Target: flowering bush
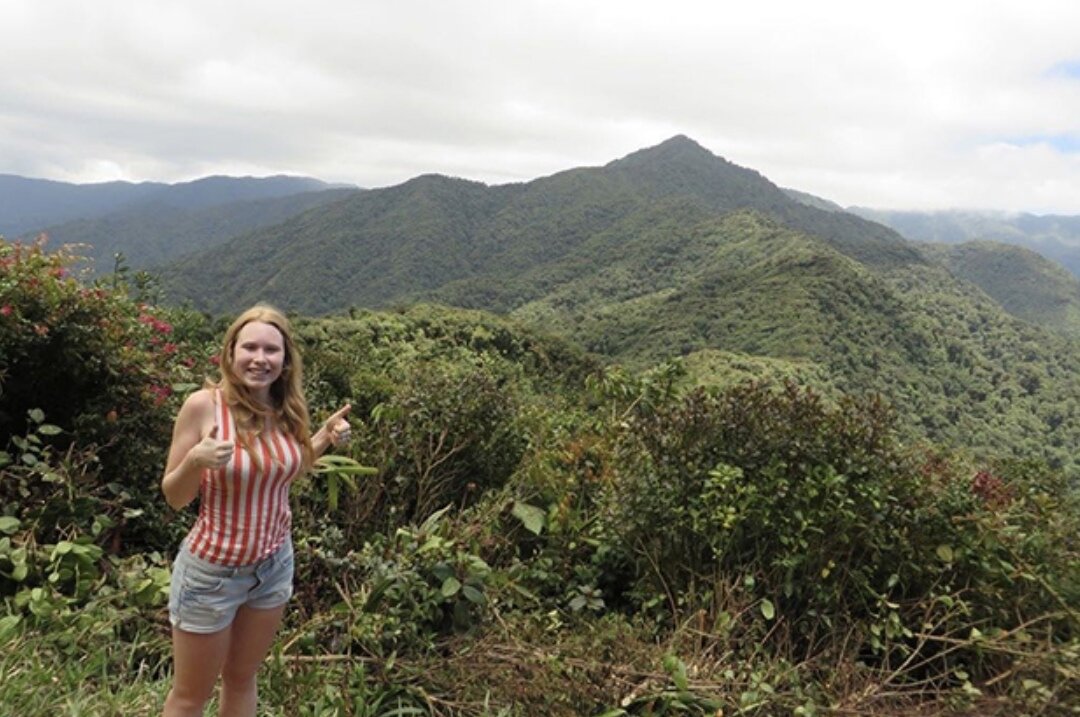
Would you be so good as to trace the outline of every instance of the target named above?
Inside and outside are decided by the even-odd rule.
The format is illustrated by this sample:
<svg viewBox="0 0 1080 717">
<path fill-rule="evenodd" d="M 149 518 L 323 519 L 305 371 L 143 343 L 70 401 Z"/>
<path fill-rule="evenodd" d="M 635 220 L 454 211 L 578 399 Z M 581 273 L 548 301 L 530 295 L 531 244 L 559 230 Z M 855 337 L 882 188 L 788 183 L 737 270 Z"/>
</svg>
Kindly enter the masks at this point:
<svg viewBox="0 0 1080 717">
<path fill-rule="evenodd" d="M 134 301 L 121 283 L 84 285 L 70 271 L 77 258 L 66 246 L 55 252 L 46 252 L 44 237 L 30 245 L 0 240 L 0 444 L 27 431 L 30 411 L 41 411 L 62 431 L 52 438 L 57 448 L 76 443 L 83 448 L 94 447 L 104 479 L 138 495 L 156 488 L 169 435 L 170 419 L 181 390 L 191 387 L 209 365 L 194 356 L 208 357 L 211 349 L 198 345 L 200 318 L 184 312 L 169 312 Z"/>
</svg>

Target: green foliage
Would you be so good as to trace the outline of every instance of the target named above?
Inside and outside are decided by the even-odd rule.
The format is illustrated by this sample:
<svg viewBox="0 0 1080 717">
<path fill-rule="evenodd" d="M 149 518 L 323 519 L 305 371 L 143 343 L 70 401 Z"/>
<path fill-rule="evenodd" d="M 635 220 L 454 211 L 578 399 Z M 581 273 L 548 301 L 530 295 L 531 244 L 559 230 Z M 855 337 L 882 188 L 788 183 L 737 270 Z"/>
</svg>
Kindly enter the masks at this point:
<svg viewBox="0 0 1080 717">
<path fill-rule="evenodd" d="M 740 336 L 789 353 L 779 358 L 705 349 L 647 371 L 598 365 L 568 344 L 479 312 L 432 307 L 297 321 L 315 419 L 351 400 L 355 441 L 297 486 L 292 507 L 297 561 L 296 596 L 261 683 L 266 714 L 580 715 L 585 714 L 797 714 L 968 711 L 1000 703 L 1027 713 L 1066 714 L 1077 699 L 1077 495 L 1069 474 L 1033 457 L 987 460 L 908 440 L 910 407 L 952 408 L 966 377 L 993 381 L 986 400 L 1015 400 L 999 423 L 1034 441 L 1040 427 L 1017 420 L 1017 410 L 1051 411 L 1069 434 L 1069 400 L 1047 401 L 1047 392 L 1069 384 L 1066 347 L 1006 321 L 971 289 L 938 287 L 939 269 L 879 271 L 753 214 L 735 214 L 718 223 L 705 216 L 673 262 L 704 263 L 715 252 L 756 278 L 739 289 L 732 273 L 710 295 L 763 321 L 771 315 L 753 293 L 765 285 L 813 330 L 848 328 L 894 342 L 886 352 L 866 355 L 840 340 L 824 355 L 812 333 L 750 326 Z M 100 441 L 92 419 L 62 420 L 37 405 L 26 406 L 0 457 L 0 656 L 24 650 L 28 658 L 0 660 L 0 703 L 26 714 L 157 712 L 169 674 L 164 622 L 169 558 L 188 518 L 166 514 L 156 487 L 177 393 L 135 405 L 142 419 L 124 434 L 148 452 Z M 104 291 L 105 319 L 122 327 L 113 343 L 95 344 L 102 365 L 133 361 L 143 381 L 195 384 L 222 326 L 190 312 L 163 313 L 130 300 L 122 279 Z M 49 285 L 46 255 L 29 253 L 40 268 L 25 272 L 7 296 L 82 295 L 78 286 Z M 854 379 L 910 393 L 905 401 L 844 397 Z M 71 394 L 73 416 L 116 389 L 107 384 Z M 31 345 L 22 324 L 5 325 L 0 317 L 4 345 Z M 632 220 L 678 215 L 678 201 Z M 165 362 L 161 335 L 185 337 Z M 746 229 L 745 241 L 717 232 L 719 226 Z M 945 436 L 944 414 L 930 413 L 931 428 Z M 619 283 L 641 275 L 613 264 Z M 960 414 L 956 433 L 976 425 Z M 692 313 L 656 327 L 662 333 Z"/>
<path fill-rule="evenodd" d="M 109 476 L 96 490 L 106 488 L 119 498 L 135 496 L 145 519 L 117 523 L 112 536 L 121 550 L 120 529 L 135 531 L 134 540 L 172 542 L 160 533 L 168 524 L 163 507 L 149 497 L 155 494 L 172 418 L 165 409 L 178 406 L 178 390 L 192 387 L 207 368 L 210 351 L 204 348 L 203 318 L 185 311 L 166 312 L 129 299 L 126 284 L 85 287 L 68 271 L 73 258 L 66 248 L 46 254 L 42 241 L 31 246 L 0 241 L 0 437 L 20 436 L 32 426 L 32 418 L 42 412 L 60 430 L 41 437 L 41 442 L 62 451 L 77 439 L 82 451 L 93 447 L 93 460 L 99 464 L 84 477 Z"/>
<path fill-rule="evenodd" d="M 536 336 L 486 314 L 420 306 L 399 314 L 353 313 L 353 317 L 300 323 L 311 367 L 309 384 L 313 403 L 331 407 L 351 400 L 356 433 L 354 458 L 379 470 L 377 475 L 357 480 L 357 491 L 341 497 L 349 541 L 360 544 L 374 532 L 421 521 L 446 505 L 469 506 L 487 491 L 504 485 L 522 461 L 528 439 L 526 422 L 593 365 L 560 340 Z"/>
<path fill-rule="evenodd" d="M 942 263 L 957 277 L 975 284 L 1012 315 L 1038 325 L 1073 337 L 1080 336 L 1080 282 L 1063 267 L 1027 249 L 988 241 L 974 241 L 955 245 L 928 245 L 921 247 L 925 253 Z"/>
<path fill-rule="evenodd" d="M 47 628 L 36 629 L 20 626 L 7 633 L 0 629 L 0 704 L 6 714 L 34 717 L 62 714 L 113 714 L 150 715 L 159 713 L 164 696 L 164 684 L 155 680 L 165 672 L 169 658 L 168 640 L 144 614 L 132 608 L 119 609 L 103 604 L 96 604 L 49 623 Z"/>
<path fill-rule="evenodd" d="M 781 384 L 789 381 L 801 386 L 813 388 L 827 398 L 836 398 L 842 393 L 836 386 L 827 368 L 817 363 L 803 360 L 790 360 L 721 351 L 713 349 L 704 349 L 686 355 L 681 361 L 687 373 L 687 384 L 691 386 L 698 385 L 720 388 L 755 381 L 773 384 Z"/>
<path fill-rule="evenodd" d="M 620 554 L 634 563 L 630 591 L 635 603 L 677 622 L 695 614 L 724 634 L 735 615 L 758 615 L 758 635 L 773 634 L 800 650 L 820 639 L 821 631 L 854 630 L 876 660 L 903 675 L 913 663 L 922 674 L 948 675 L 961 666 L 988 675 L 1005 669 L 1035 630 L 1051 644 L 1069 645 L 1078 628 L 1075 533 L 1079 516 L 1076 493 L 1059 474 L 1033 463 L 1005 463 L 996 472 L 978 471 L 906 449 L 896 441 L 893 418 L 884 404 L 847 399 L 829 405 L 812 391 L 789 384 L 781 389 L 753 383 L 713 392 L 698 389 L 666 401 L 644 400 L 654 389 L 622 383 L 606 390 L 625 406 L 615 438 L 605 529 L 592 533 L 616 535 L 623 550 L 604 555 L 599 567 L 625 573 Z M 1055 674 L 1049 663 L 1041 663 L 1038 680 Z M 773 625 L 788 626 L 776 634 Z"/>
<path fill-rule="evenodd" d="M 612 484 L 611 526 L 633 550 L 646 584 L 639 588 L 644 595 L 689 596 L 697 583 L 717 574 L 743 575 L 754 582 L 755 593 L 780 605 L 780 612 L 813 622 L 838 616 L 866 614 L 899 580 L 916 583 L 919 572 L 913 560 L 911 540 L 918 535 L 905 513 L 917 494 L 912 467 L 896 447 L 889 411 L 879 403 L 859 404 L 846 398 L 833 409 L 816 394 L 789 384 L 780 391 L 763 384 L 747 384 L 712 394 L 697 389 L 681 400 L 632 414 L 616 448 L 618 477 Z M 772 603 L 763 603 L 763 615 L 769 619 Z"/>
<path fill-rule="evenodd" d="M 423 524 L 399 528 L 390 534 L 377 534 L 359 549 L 342 555 L 324 540 L 310 542 L 315 548 L 311 565 L 300 563 L 298 583 L 323 587 L 326 581 L 318 575 L 332 568 L 334 590 L 311 595 L 310 605 L 319 605 L 340 624 L 339 649 L 352 649 L 382 656 L 430 651 L 440 637 L 470 629 L 481 619 L 488 601 L 486 595 L 491 568 L 483 559 L 469 550 L 449 529 L 452 524 L 444 519 L 448 508 L 427 517 Z M 324 600 L 332 594 L 345 601 L 327 606 Z"/>
<path fill-rule="evenodd" d="M 507 313 L 527 324 L 566 335 L 588 349 L 639 370 L 677 356 L 721 352 L 789 363 L 790 370 L 849 393 L 879 393 L 899 407 L 904 437 L 970 448 L 985 456 L 1039 457 L 1069 472 L 1076 469 L 1070 446 L 1080 441 L 1080 374 L 1070 360 L 1072 345 L 1001 310 L 1034 320 L 1075 323 L 1077 285 L 1032 260 L 998 278 L 999 252 L 976 252 L 978 290 L 883 226 L 844 212 L 807 207 L 753 171 L 732 165 L 682 136 L 599 168 L 576 169 L 525 184 L 496 187 L 429 175 L 395 187 L 370 191 L 240 239 L 212 253 L 191 256 L 168 273 L 166 288 L 207 308 L 237 308 L 262 297 L 305 312 L 341 311 L 355 306 L 384 307 L 423 299 Z M 207 296 L 208 284 L 222 289 Z"/>
<path fill-rule="evenodd" d="M 371 443 L 383 472 L 384 489 L 389 497 L 389 503 L 414 519 L 422 519 L 447 503 L 468 501 L 482 491 L 501 485 L 515 468 L 522 454 L 524 443 L 515 426 L 515 404 L 513 395 L 501 389 L 499 377 L 485 365 L 425 364 L 416 368 L 396 395 L 373 410 Z"/>
<path fill-rule="evenodd" d="M 34 429 L 24 437 L 13 437 L 7 451 L 0 452 L 1 468 L 0 497 L 0 597 L 6 605 L 11 619 L 26 619 L 45 628 L 82 610 L 89 602 L 104 600 L 132 607 L 158 608 L 167 600 L 169 574 L 159 554 L 136 554 L 128 558 L 106 557 L 102 546 L 114 547 L 119 540 L 121 525 L 142 518 L 145 504 L 115 483 L 102 483 L 96 474 L 100 463 L 92 450 L 76 451 L 74 446 L 61 454 L 43 439 L 56 434 L 56 427 L 45 422 L 43 413 L 34 409 L 29 417 Z"/>
<path fill-rule="evenodd" d="M 368 466 L 364 466 L 353 460 L 343 456 L 330 454 L 319 457 L 315 462 L 312 473 L 321 479 L 320 482 L 325 485 L 328 506 L 331 511 L 337 511 L 342 487 L 353 493 L 357 492 L 356 476 L 368 476 L 377 474 L 378 470 Z"/>
</svg>

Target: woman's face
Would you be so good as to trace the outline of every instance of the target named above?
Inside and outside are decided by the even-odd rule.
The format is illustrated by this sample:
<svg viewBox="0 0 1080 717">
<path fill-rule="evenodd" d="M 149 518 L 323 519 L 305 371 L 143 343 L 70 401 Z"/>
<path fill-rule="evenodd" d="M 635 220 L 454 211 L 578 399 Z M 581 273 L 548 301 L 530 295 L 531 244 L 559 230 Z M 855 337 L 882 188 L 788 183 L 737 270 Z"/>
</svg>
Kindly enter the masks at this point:
<svg viewBox="0 0 1080 717">
<path fill-rule="evenodd" d="M 271 386 L 281 375 L 285 359 L 285 342 L 281 333 L 274 325 L 258 321 L 253 321 L 244 325 L 236 336 L 232 366 L 234 373 L 253 395 L 269 402 Z"/>
</svg>

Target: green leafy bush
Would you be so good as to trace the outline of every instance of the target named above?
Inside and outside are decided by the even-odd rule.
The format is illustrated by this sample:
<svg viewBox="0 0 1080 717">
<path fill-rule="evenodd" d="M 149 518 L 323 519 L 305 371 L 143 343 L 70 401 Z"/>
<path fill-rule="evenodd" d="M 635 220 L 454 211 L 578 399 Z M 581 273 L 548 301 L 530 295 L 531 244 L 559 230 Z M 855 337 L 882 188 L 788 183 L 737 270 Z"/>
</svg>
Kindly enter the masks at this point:
<svg viewBox="0 0 1080 717">
<path fill-rule="evenodd" d="M 336 624 L 331 641 L 340 650 L 355 648 L 376 655 L 404 654 L 433 649 L 438 638 L 474 627 L 485 613 L 491 567 L 453 534 L 453 524 L 445 519 L 448 508 L 430 515 L 422 524 L 399 528 L 390 534 L 377 533 L 360 548 L 346 551 L 321 536 L 302 539 L 298 551 L 297 583 L 306 607 L 333 617 Z M 327 603 L 329 597 L 343 598 L 341 602 Z"/>
<path fill-rule="evenodd" d="M 890 413 L 881 403 L 858 404 L 847 399 L 834 408 L 813 392 L 789 384 L 779 390 L 762 384 L 749 383 L 715 393 L 698 390 L 648 411 L 635 410 L 628 418 L 616 446 L 618 478 L 613 482 L 609 518 L 613 529 L 633 551 L 645 583 L 637 587 L 649 594 L 685 594 L 719 573 L 741 575 L 754 582 L 756 592 L 793 616 L 834 615 L 848 611 L 865 614 L 902 580 L 912 580 L 914 568 L 908 511 L 916 492 L 912 466 L 894 442 Z"/>
<path fill-rule="evenodd" d="M 841 399 L 836 406 L 790 383 L 780 388 L 751 383 L 717 392 L 692 391 L 677 400 L 629 412 L 617 436 L 615 466 L 606 520 L 637 566 L 634 589 L 645 600 L 661 595 L 671 610 L 714 604 L 714 587 L 736 578 L 759 601 L 766 621 L 782 617 L 809 633 L 838 619 L 880 626 L 892 637 L 907 638 L 920 621 L 910 606 L 935 596 L 960 596 L 967 620 L 986 619 L 1005 629 L 1028 617 L 1068 609 L 1076 601 L 1076 549 L 1067 532 L 1077 526 L 1077 511 L 1064 482 L 1050 471 L 1014 468 L 994 496 L 958 461 L 928 467 L 922 455 L 897 443 L 891 410 L 877 400 Z M 1038 576 L 1022 566 L 1040 565 Z"/>
<path fill-rule="evenodd" d="M 376 483 L 383 506 L 383 518 L 376 525 L 391 525 L 420 521 L 449 504 L 463 506 L 474 502 L 484 491 L 504 484 L 518 465 L 526 444 L 517 424 L 517 399 L 496 366 L 481 359 L 474 362 L 431 361 L 415 365 L 391 397 L 373 410 L 368 431 L 360 439 L 366 447 L 367 461 L 382 469 Z M 358 497 L 370 507 L 372 498 L 370 493 Z"/>
<path fill-rule="evenodd" d="M 842 398 L 830 382 L 828 399 L 796 386 L 756 383 L 685 392 L 686 374 L 673 362 L 641 375 L 613 367 L 581 381 L 589 362 L 564 346 L 521 333 L 499 318 L 435 307 L 299 321 L 314 415 L 350 399 L 356 436 L 347 456 L 379 471 L 371 476 L 345 458 L 329 459 L 293 492 L 298 590 L 270 664 L 264 706 L 285 714 L 766 714 L 822 714 L 830 705 L 854 713 L 902 713 L 920 699 L 972 714 L 998 696 L 1027 713 L 1064 714 L 1077 699 L 1078 514 L 1076 488 L 1060 473 L 1031 461 L 980 461 L 898 442 L 892 412 L 878 401 Z M 0 243 L 0 407 L 5 413 L 0 462 L 0 653 L 21 656 L 0 661 L 0 702 L 28 715 L 78 711 L 107 714 L 158 709 L 168 664 L 164 620 L 171 553 L 190 517 L 167 512 L 157 490 L 172 411 L 208 369 L 222 326 L 191 312 L 153 308 L 130 298 L 121 280 L 84 289 L 66 273 L 70 254 Z M 66 391 L 23 391 L 63 379 Z"/>
<path fill-rule="evenodd" d="M 46 415 L 50 425 L 59 428 L 41 441 L 63 451 L 72 446 L 93 453 L 93 467 L 78 480 L 104 480 L 90 489 L 99 495 L 103 488 L 136 507 L 111 526 L 109 548 L 122 551 L 130 540 L 135 548 L 170 545 L 175 537 L 167 530 L 171 519 L 162 501 L 157 500 L 157 485 L 170 432 L 171 416 L 184 390 L 192 388 L 210 366 L 203 317 L 182 310 L 168 312 L 133 301 L 122 283 L 83 286 L 70 272 L 77 259 L 66 247 L 51 253 L 44 251 L 44 241 L 29 245 L 0 241 L 0 434 L 4 443 L 33 429 L 33 416 Z M 72 513 L 85 513 L 80 506 L 71 506 Z"/>
</svg>

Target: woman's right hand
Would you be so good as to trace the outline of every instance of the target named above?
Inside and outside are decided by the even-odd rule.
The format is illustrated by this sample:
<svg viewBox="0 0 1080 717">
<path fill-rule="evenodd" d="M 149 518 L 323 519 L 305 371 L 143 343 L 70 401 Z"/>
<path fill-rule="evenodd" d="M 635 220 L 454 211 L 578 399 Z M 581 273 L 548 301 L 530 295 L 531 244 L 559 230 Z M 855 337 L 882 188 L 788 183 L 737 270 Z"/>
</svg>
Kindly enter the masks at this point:
<svg viewBox="0 0 1080 717">
<path fill-rule="evenodd" d="M 214 425 L 210 432 L 198 443 L 192 447 L 189 453 L 189 458 L 199 469 L 216 469 L 226 464 L 233 454 L 235 443 L 231 441 L 221 441 L 217 439 L 218 426 Z"/>
</svg>

